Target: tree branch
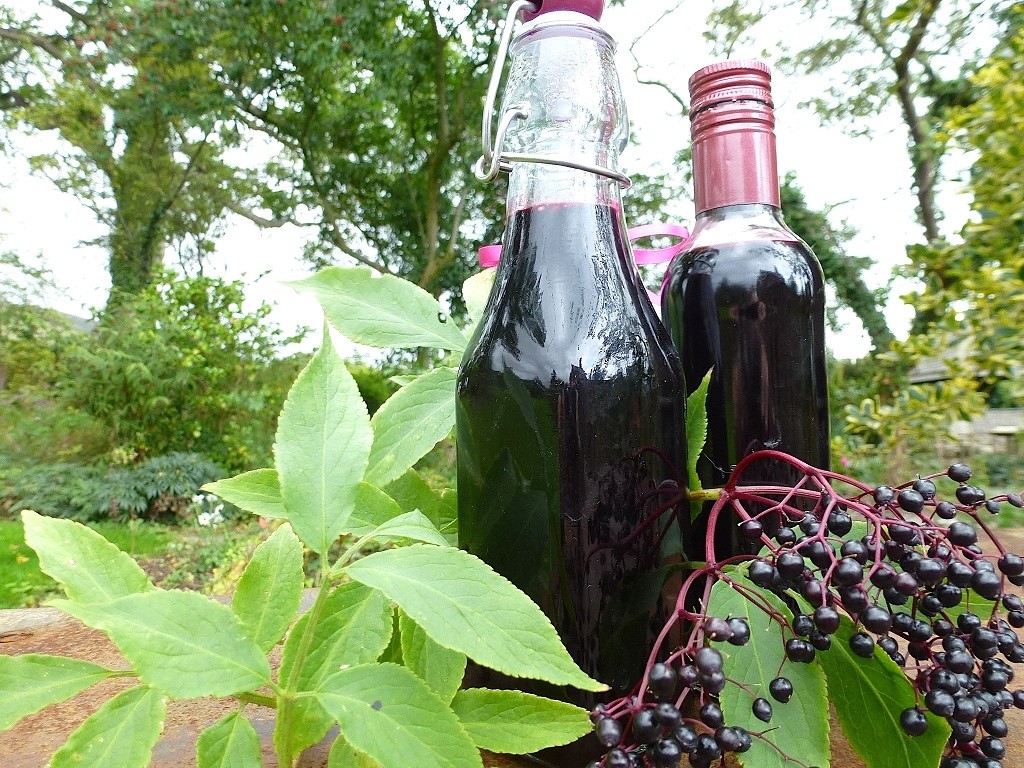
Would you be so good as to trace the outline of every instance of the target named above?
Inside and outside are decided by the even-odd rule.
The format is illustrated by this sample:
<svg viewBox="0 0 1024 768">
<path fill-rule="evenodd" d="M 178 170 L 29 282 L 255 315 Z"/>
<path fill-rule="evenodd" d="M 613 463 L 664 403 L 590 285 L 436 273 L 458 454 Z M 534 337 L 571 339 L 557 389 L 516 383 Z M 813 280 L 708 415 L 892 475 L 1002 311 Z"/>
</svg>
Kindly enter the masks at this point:
<svg viewBox="0 0 1024 768">
<path fill-rule="evenodd" d="M 313 223 L 300 222 L 291 217 L 266 218 L 243 206 L 237 203 L 229 202 L 226 206 L 228 210 L 250 221 L 260 227 L 270 229 L 279 228 L 289 224 L 291 225 L 308 227 L 313 226 L 319 226 L 319 224 Z"/>
<path fill-rule="evenodd" d="M 64 52 L 56 41 L 63 42 L 63 38 L 56 36 L 46 36 L 20 29 L 6 28 L 0 28 L 0 39 L 6 39 L 24 46 L 38 48 L 48 53 L 56 59 L 63 61 Z"/>
<path fill-rule="evenodd" d="M 80 22 L 87 25 L 90 21 L 90 18 L 76 9 L 60 0 L 51 0 L 51 5 Z"/>
</svg>

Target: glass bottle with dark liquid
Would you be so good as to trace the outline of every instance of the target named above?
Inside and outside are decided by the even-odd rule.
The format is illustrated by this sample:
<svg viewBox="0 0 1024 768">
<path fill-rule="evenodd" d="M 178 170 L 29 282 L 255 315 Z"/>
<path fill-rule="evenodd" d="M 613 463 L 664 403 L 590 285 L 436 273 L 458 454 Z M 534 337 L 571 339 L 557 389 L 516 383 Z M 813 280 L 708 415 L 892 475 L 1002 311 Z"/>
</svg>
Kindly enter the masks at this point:
<svg viewBox="0 0 1024 768">
<path fill-rule="evenodd" d="M 508 191 L 508 218 L 501 259 L 485 313 L 466 351 L 458 377 L 457 428 L 460 545 L 512 581 L 542 607 L 578 665 L 621 695 L 638 681 L 659 626 L 662 541 L 670 516 L 653 514 L 672 494 L 662 484 L 682 462 L 680 436 L 683 402 L 678 366 L 666 329 L 658 321 L 634 265 L 621 210 L 619 184 L 612 178 L 559 163 L 513 162 Z M 578 12 L 545 12 L 523 27 L 511 46 L 512 63 L 502 111 L 524 104 L 530 116 L 512 123 L 504 143 L 509 150 L 614 170 L 629 133 L 618 80 L 612 61 L 613 42 L 596 19 Z M 593 695 L 534 686 L 528 681 L 502 681 L 491 675 L 481 685 L 514 685 L 592 706 Z"/>
<path fill-rule="evenodd" d="M 760 449 L 778 449 L 818 467 L 829 468 L 830 456 L 824 337 L 825 294 L 821 268 L 810 249 L 786 226 L 781 214 L 769 68 L 757 60 L 715 63 L 696 72 L 690 80 L 694 191 L 697 214 L 691 244 L 671 262 L 662 314 L 681 358 L 685 382 L 692 392 L 711 370 L 707 402 L 709 435 L 698 461 L 698 474 L 705 488 L 721 486 L 741 457 Z M 740 540 L 735 527 L 725 523 L 716 530 L 715 550 L 718 558 L 758 549 L 758 544 Z M 783 464 L 759 462 L 744 473 L 743 483 L 790 483 L 795 479 Z M 688 550 L 694 559 L 703 560 L 707 508 L 694 525 Z"/>
</svg>

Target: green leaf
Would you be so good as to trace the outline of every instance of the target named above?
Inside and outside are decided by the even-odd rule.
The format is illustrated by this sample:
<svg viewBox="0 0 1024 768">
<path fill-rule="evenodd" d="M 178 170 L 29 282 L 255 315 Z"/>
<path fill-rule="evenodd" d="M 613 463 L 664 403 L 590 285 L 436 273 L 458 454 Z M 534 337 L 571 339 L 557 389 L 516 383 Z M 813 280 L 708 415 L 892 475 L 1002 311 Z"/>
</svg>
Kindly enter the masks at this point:
<svg viewBox="0 0 1024 768">
<path fill-rule="evenodd" d="M 261 748 L 259 736 L 249 720 L 239 711 L 226 716 L 202 732 L 197 743 L 197 768 L 261 768 Z"/>
<path fill-rule="evenodd" d="M 424 290 L 408 281 L 390 275 L 378 276 L 370 268 L 357 267 L 349 268 L 329 267 L 306 279 L 289 284 L 296 289 L 314 293 L 331 324 L 352 341 L 376 347 L 389 348 L 431 347 L 459 351 L 466 347 L 466 339 L 454 323 L 442 312 L 437 300 Z"/>
<path fill-rule="evenodd" d="M 29 654 L 20 656 L 0 655 L 0 731 L 4 731 L 23 718 L 51 704 L 65 700 L 113 674 L 107 669 L 87 662 L 56 656 Z"/>
<path fill-rule="evenodd" d="M 479 748 L 506 754 L 525 754 L 549 747 L 568 744 L 591 731 L 593 727 L 587 711 L 576 706 L 517 691 L 507 690 L 469 689 L 457 692 L 452 704 L 453 710 Z"/>
<path fill-rule="evenodd" d="M 440 534 L 429 519 L 418 511 L 414 511 L 402 514 L 378 526 L 367 538 L 371 540 L 386 541 L 397 539 L 406 539 L 445 547 L 449 546 L 449 542 Z"/>
<path fill-rule="evenodd" d="M 913 688 L 899 667 L 877 646 L 873 657 L 865 659 L 854 654 L 849 646 L 849 639 L 855 631 L 852 623 L 843 616 L 840 628 L 833 637 L 832 649 L 818 656 L 828 682 L 830 696 L 844 732 L 851 745 L 870 768 L 919 768 L 938 765 L 951 731 L 945 720 L 925 711 L 929 726 L 925 734 L 913 738 L 905 734 L 899 723 L 901 711 L 916 704 Z"/>
<path fill-rule="evenodd" d="M 164 697 L 157 691 L 147 686 L 136 686 L 121 693 L 108 701 L 96 712 L 85 720 L 70 736 L 65 744 L 53 754 L 49 768 L 144 768 L 149 765 L 153 747 L 161 734 L 165 713 Z"/>
<path fill-rule="evenodd" d="M 398 504 L 404 512 L 418 510 L 431 520 L 434 525 L 453 546 L 458 546 L 457 515 L 457 497 L 454 491 L 446 490 L 439 494 L 431 488 L 415 470 L 410 470 L 401 477 L 387 486 L 385 490 Z"/>
<path fill-rule="evenodd" d="M 330 546 L 343 531 L 355 505 L 358 486 L 366 470 L 372 437 L 367 411 L 354 380 L 341 359 L 336 355 L 325 328 L 323 346 L 299 376 L 290 392 L 280 415 L 275 450 L 282 494 L 290 522 L 299 538 L 318 554 L 325 555 Z"/>
<path fill-rule="evenodd" d="M 463 282 L 463 298 L 465 302 L 467 311 L 474 325 L 478 323 L 482 317 L 494 282 L 496 273 L 496 269 L 485 269 L 471 276 Z"/>
<path fill-rule="evenodd" d="M 302 545 L 287 523 L 280 527 L 265 541 L 256 548 L 238 583 L 232 602 L 232 609 L 239 618 L 246 633 L 265 653 L 282 639 L 299 609 L 304 581 Z"/>
<path fill-rule="evenodd" d="M 257 469 L 231 478 L 206 484 L 202 489 L 216 495 L 225 501 L 245 511 L 270 519 L 286 518 L 287 514 L 281 494 L 277 469 Z"/>
<path fill-rule="evenodd" d="M 298 691 L 313 691 L 328 677 L 346 666 L 354 666 L 376 661 L 389 644 L 393 628 L 392 609 L 388 600 L 379 592 L 360 584 L 346 583 L 334 590 L 326 599 L 298 678 Z M 296 753 L 318 741 L 328 732 L 332 721 L 315 699 L 307 699 L 297 701 L 293 726 L 289 734 L 275 732 L 275 741 L 289 738 Z M 283 650 L 279 679 L 284 685 L 291 678 L 300 643 L 309 620 L 309 614 L 304 614 L 289 634 Z"/>
<path fill-rule="evenodd" d="M 355 508 L 346 524 L 344 532 L 360 537 L 364 536 L 370 533 L 382 524 L 402 514 L 403 510 L 393 498 L 378 488 L 366 482 L 361 482 L 357 489 Z"/>
<path fill-rule="evenodd" d="M 329 754 L 327 768 L 378 768 L 378 764 L 366 755 L 357 751 L 345 740 L 343 736 L 339 736 L 335 741 Z"/>
<path fill-rule="evenodd" d="M 394 383 L 401 387 L 405 386 L 413 382 L 417 377 L 416 375 L 406 374 L 390 376 L 388 380 Z"/>
<path fill-rule="evenodd" d="M 401 651 L 401 657 L 404 665 L 418 676 L 433 691 L 445 702 L 451 702 L 461 684 L 468 660 L 464 654 L 444 648 L 432 640 L 423 629 L 404 613 L 400 611 L 399 616 Z"/>
<path fill-rule="evenodd" d="M 45 517 L 26 509 L 22 513 L 26 542 L 39 555 L 40 569 L 61 584 L 70 599 L 82 603 L 100 603 L 154 589 L 147 576 L 134 560 L 100 535 L 83 525 L 72 521 Z"/>
<path fill-rule="evenodd" d="M 61 600 L 52 604 L 92 627 L 104 631 L 133 666 L 142 681 L 176 698 L 193 698 L 203 696 L 225 696 L 252 690 L 270 682 L 270 669 L 267 659 L 256 644 L 246 635 L 240 621 L 229 608 L 193 592 L 152 591 L 147 593 L 131 595 L 106 604 L 84 605 Z"/>
<path fill-rule="evenodd" d="M 688 396 L 686 406 L 687 471 L 689 491 L 696 491 L 702 488 L 697 472 L 697 462 L 704 449 L 707 437 L 708 423 L 706 400 L 708 390 L 714 370 L 709 370 L 696 390 Z"/>
<path fill-rule="evenodd" d="M 712 589 L 709 613 L 716 616 L 745 618 L 749 623 L 752 639 L 746 646 L 716 645 L 723 655 L 725 675 L 740 685 L 728 685 L 719 696 L 728 723 L 755 732 L 765 731 L 764 740 L 755 738 L 749 751 L 742 758 L 743 764 L 760 768 L 790 768 L 794 765 L 827 766 L 830 760 L 828 702 L 824 676 L 817 664 L 799 664 L 786 661 L 781 626 L 729 584 L 719 580 Z M 794 688 L 793 698 L 786 704 L 774 702 L 769 693 L 769 682 L 781 674 L 790 679 Z M 782 615 L 791 618 L 785 605 L 776 597 L 759 589 L 737 571 L 729 576 L 756 593 Z M 767 729 L 764 723 L 753 716 L 751 706 L 757 696 L 773 701 L 773 718 Z"/>
<path fill-rule="evenodd" d="M 337 720 L 346 739 L 354 749 L 366 754 L 385 768 L 483 768 L 480 755 L 454 713 L 409 670 L 395 664 L 366 664 L 341 671 L 327 679 L 316 694 L 317 699 L 327 712 Z"/>
<path fill-rule="evenodd" d="M 418 377 L 415 381 L 399 390 L 380 407 L 371 420 L 374 436 L 365 481 L 381 487 L 400 477 L 439 442 L 450 434 L 455 422 L 455 386 L 458 372 L 452 368 L 440 367 Z"/>
<path fill-rule="evenodd" d="M 605 686 L 591 679 L 578 668 L 562 645 L 550 621 L 529 598 L 479 559 L 458 549 L 416 545 L 377 552 L 352 563 L 345 571 L 350 578 L 379 590 L 396 603 L 440 645 L 465 654 L 481 664 L 511 676 L 533 678 L 593 691 L 606 690 Z"/>
</svg>

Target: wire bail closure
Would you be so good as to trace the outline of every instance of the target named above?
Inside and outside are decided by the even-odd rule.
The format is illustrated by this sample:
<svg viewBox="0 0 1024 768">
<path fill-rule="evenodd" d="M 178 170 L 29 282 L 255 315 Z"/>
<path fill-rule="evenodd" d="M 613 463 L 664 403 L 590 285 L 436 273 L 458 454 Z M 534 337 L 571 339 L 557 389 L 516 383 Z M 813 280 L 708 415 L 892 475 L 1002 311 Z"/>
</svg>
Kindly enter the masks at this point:
<svg viewBox="0 0 1024 768">
<path fill-rule="evenodd" d="M 482 122 L 482 143 L 483 153 L 474 165 L 474 174 L 480 181 L 493 182 L 499 174 L 511 172 L 514 163 L 532 163 L 562 166 L 591 173 L 614 180 L 624 188 L 632 187 L 632 182 L 628 176 L 604 167 L 563 158 L 545 156 L 528 153 L 510 153 L 502 151 L 506 133 L 514 121 L 528 119 L 530 115 L 529 106 L 521 104 L 513 105 L 502 115 L 492 139 L 493 124 L 498 91 L 500 85 L 516 19 L 521 11 L 538 12 L 543 0 L 514 0 L 509 7 L 487 91 Z"/>
</svg>

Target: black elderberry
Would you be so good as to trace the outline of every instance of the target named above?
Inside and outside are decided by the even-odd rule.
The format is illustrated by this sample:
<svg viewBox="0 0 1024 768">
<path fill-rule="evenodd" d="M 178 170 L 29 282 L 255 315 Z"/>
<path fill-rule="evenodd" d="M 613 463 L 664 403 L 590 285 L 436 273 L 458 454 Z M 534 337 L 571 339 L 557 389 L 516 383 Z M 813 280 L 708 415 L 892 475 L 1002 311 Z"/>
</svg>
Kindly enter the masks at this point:
<svg viewBox="0 0 1024 768">
<path fill-rule="evenodd" d="M 955 463 L 948 468 L 947 472 L 947 476 L 951 479 L 957 482 L 966 482 L 969 480 L 973 473 L 969 466 L 962 463 Z"/>
<path fill-rule="evenodd" d="M 816 517 L 812 513 L 807 513 L 800 519 L 799 526 L 801 530 L 805 535 L 810 536 L 816 535 L 820 529 L 820 524 Z"/>
<path fill-rule="evenodd" d="M 778 544 L 784 546 L 788 546 L 794 544 L 797 539 L 796 534 L 791 527 L 784 526 L 779 528 L 774 537 Z"/>
<path fill-rule="evenodd" d="M 952 635 L 944 638 L 943 637 L 942 646 L 944 650 L 951 653 L 966 650 L 966 643 L 960 636 Z M 958 617 L 958 625 L 962 632 L 971 632 L 976 626 L 980 626 L 980 620 L 972 614 L 965 613 L 961 616 L 969 616 L 978 622 L 972 625 L 970 621 Z"/>
<path fill-rule="evenodd" d="M 970 697 L 962 696 L 955 699 L 954 711 L 952 716 L 955 721 L 967 723 L 972 722 L 978 717 L 979 711 L 978 705 L 974 698 Z"/>
<path fill-rule="evenodd" d="M 978 570 L 972 577 L 971 584 L 971 588 L 983 597 L 990 600 L 994 600 L 998 598 L 1000 594 L 1001 580 L 999 576 L 989 571 Z"/>
<path fill-rule="evenodd" d="M 873 586 L 882 589 L 887 589 L 893 586 L 896 578 L 896 571 L 889 566 L 884 564 L 878 567 L 871 575 L 870 580 Z"/>
<path fill-rule="evenodd" d="M 956 489 L 956 496 L 959 502 L 966 506 L 973 506 L 979 504 L 985 500 L 985 494 L 983 490 L 976 486 L 970 485 L 962 485 Z"/>
<path fill-rule="evenodd" d="M 912 574 L 904 572 L 897 575 L 893 585 L 894 589 L 902 595 L 911 596 L 915 595 L 919 588 L 919 582 Z"/>
<path fill-rule="evenodd" d="M 838 611 L 828 605 L 818 607 L 813 614 L 813 622 L 815 627 L 823 634 L 832 634 L 839 628 L 840 618 Z"/>
<path fill-rule="evenodd" d="M 935 595 L 943 607 L 949 608 L 954 607 L 960 604 L 962 600 L 962 592 L 961 588 L 951 584 L 941 584 L 935 588 Z"/>
<path fill-rule="evenodd" d="M 717 617 L 708 617 L 704 623 L 704 631 L 707 638 L 713 641 L 726 641 L 731 638 L 732 634 L 731 628 L 725 620 Z"/>
<path fill-rule="evenodd" d="M 598 722 L 596 726 L 596 732 L 599 742 L 604 746 L 610 748 L 619 744 L 623 735 L 622 726 L 617 719 L 609 717 L 603 717 Z"/>
<path fill-rule="evenodd" d="M 704 690 L 709 693 L 714 694 L 720 693 L 724 688 L 726 684 L 726 679 L 723 672 L 720 670 L 718 671 L 701 676 L 701 684 Z"/>
<path fill-rule="evenodd" d="M 823 542 L 819 540 L 812 541 L 803 548 L 802 553 L 815 565 L 820 568 L 824 568 L 831 564 L 834 555 L 830 548 Z"/>
<path fill-rule="evenodd" d="M 999 502 L 994 500 L 986 500 L 985 503 L 985 507 L 987 511 L 991 514 L 998 514 L 1000 510 L 1001 506 Z"/>
<path fill-rule="evenodd" d="M 722 755 L 721 749 L 715 739 L 710 734 L 702 734 L 698 736 L 694 751 L 691 754 L 691 763 L 693 757 L 707 762 L 711 762 L 720 759 Z"/>
<path fill-rule="evenodd" d="M 916 708 L 908 708 L 901 713 L 900 722 L 902 728 L 909 736 L 919 736 L 926 732 L 928 726 L 928 722 L 923 712 Z"/>
<path fill-rule="evenodd" d="M 793 552 L 788 551 L 780 554 L 776 560 L 776 567 L 779 573 L 783 578 L 793 580 L 802 574 L 805 567 L 803 557 Z"/>
<path fill-rule="evenodd" d="M 667 738 L 658 741 L 653 750 L 654 763 L 657 768 L 676 768 L 679 764 L 682 752 L 679 744 L 675 739 Z"/>
<path fill-rule="evenodd" d="M 943 501 L 936 504 L 935 511 L 939 518 L 950 520 L 956 517 L 957 511 L 956 507 L 951 502 Z"/>
<path fill-rule="evenodd" d="M 943 639 L 956 631 L 955 627 L 951 622 L 944 618 L 938 618 L 933 623 L 933 631 L 935 635 Z"/>
<path fill-rule="evenodd" d="M 786 677 L 777 677 L 770 682 L 769 687 L 769 692 L 775 700 L 781 703 L 787 703 L 792 698 L 793 692 L 793 685 Z"/>
<path fill-rule="evenodd" d="M 848 513 L 836 511 L 832 513 L 829 518 L 827 525 L 829 532 L 836 536 L 842 537 L 849 533 L 852 529 L 852 519 Z"/>
<path fill-rule="evenodd" d="M 929 678 L 929 683 L 932 688 L 945 691 L 951 694 L 955 694 L 959 692 L 960 688 L 956 675 L 945 669 L 935 669 L 931 674 Z"/>
<path fill-rule="evenodd" d="M 913 642 L 924 642 L 928 640 L 933 636 L 931 624 L 927 621 L 918 619 L 912 621 L 907 631 L 908 638 Z"/>
<path fill-rule="evenodd" d="M 1012 553 L 1005 553 L 997 562 L 998 568 L 1003 573 L 1007 575 L 1014 576 L 1024 573 L 1024 558 Z"/>
<path fill-rule="evenodd" d="M 692 752 L 696 744 L 698 736 L 698 732 L 690 725 L 684 724 L 676 728 L 673 735 L 683 751 L 687 753 Z"/>
<path fill-rule="evenodd" d="M 1020 709 L 1024 709 L 1024 690 L 1018 690 L 1013 692 L 1014 707 Z"/>
<path fill-rule="evenodd" d="M 1024 507 L 1024 498 L 1021 497 L 1021 495 L 1015 493 L 1011 493 L 1007 495 L 1007 500 L 1013 507 L 1020 508 Z"/>
<path fill-rule="evenodd" d="M 721 672 L 723 664 L 723 660 L 719 650 L 706 646 L 698 649 L 694 657 L 694 663 L 699 673 L 703 676 L 717 672 Z"/>
<path fill-rule="evenodd" d="M 798 635 L 804 637 L 808 636 L 814 629 L 814 622 L 811 616 L 806 614 L 797 614 L 792 621 L 792 630 Z"/>
<path fill-rule="evenodd" d="M 816 654 L 814 646 L 807 641 L 799 638 L 791 638 L 786 643 L 785 647 L 787 656 L 791 661 L 801 663 L 809 663 L 813 661 Z"/>
<path fill-rule="evenodd" d="M 868 658 L 872 656 L 874 652 L 875 642 L 869 635 L 863 632 L 859 632 L 854 634 L 850 637 L 849 644 L 853 653 L 861 657 Z"/>
<path fill-rule="evenodd" d="M 1007 620 L 1013 628 L 1024 628 L 1024 612 L 1020 611 L 1010 611 L 1007 615 Z"/>
<path fill-rule="evenodd" d="M 842 604 L 848 612 L 856 614 L 864 610 L 869 604 L 869 597 L 866 591 L 859 586 L 840 588 L 839 594 Z"/>
<path fill-rule="evenodd" d="M 979 626 L 972 630 L 970 641 L 972 649 L 976 651 L 990 649 L 994 649 L 998 647 L 998 638 L 995 632 L 990 629 L 983 626 Z"/>
<path fill-rule="evenodd" d="M 718 729 L 715 735 L 715 740 L 723 752 L 731 752 L 738 753 L 747 751 L 750 747 L 750 739 L 749 735 L 745 730 L 734 727 L 725 727 Z"/>
<path fill-rule="evenodd" d="M 696 667 L 692 665 L 684 665 L 679 671 L 679 682 L 683 688 L 691 688 L 696 684 L 699 678 L 699 673 Z"/>
<path fill-rule="evenodd" d="M 955 708 L 955 700 L 952 694 L 945 690 L 938 688 L 934 688 L 925 695 L 925 703 L 928 709 L 937 716 L 946 717 L 952 716 Z"/>
<path fill-rule="evenodd" d="M 821 603 L 825 593 L 825 585 L 819 580 L 813 579 L 809 579 L 800 584 L 800 593 L 810 604 L 817 604 Z"/>
<path fill-rule="evenodd" d="M 913 660 L 924 661 L 931 658 L 930 647 L 924 642 L 911 642 L 908 646 L 908 653 Z"/>
<path fill-rule="evenodd" d="M 862 625 L 870 631 L 876 634 L 884 634 L 890 630 L 892 622 L 891 617 L 888 611 L 881 607 L 876 605 L 868 606 L 860 615 L 859 619 Z"/>
<path fill-rule="evenodd" d="M 936 497 L 936 487 L 934 482 L 930 479 L 919 479 L 912 484 L 913 490 L 917 492 L 926 500 L 930 500 Z"/>
<path fill-rule="evenodd" d="M 830 649 L 832 644 L 831 636 L 827 635 L 816 630 L 817 631 L 812 632 L 808 639 L 815 650 L 819 651 L 826 651 Z"/>
<path fill-rule="evenodd" d="M 751 562 L 748 568 L 748 574 L 751 582 L 760 587 L 769 587 L 775 579 L 776 569 L 772 564 L 764 560 L 758 559 Z"/>
<path fill-rule="evenodd" d="M 740 536 L 749 541 L 759 541 L 763 533 L 763 527 L 761 523 L 755 520 L 745 520 L 739 526 Z"/>
<path fill-rule="evenodd" d="M 893 523 L 888 526 L 888 531 L 891 539 L 899 544 L 909 546 L 913 546 L 920 543 L 920 537 L 918 532 L 912 524 L 908 522 L 906 523 Z"/>
<path fill-rule="evenodd" d="M 1001 759 L 1006 755 L 1005 746 L 1001 739 L 993 736 L 988 736 L 979 741 L 979 746 L 982 752 L 988 757 L 995 759 Z"/>
<path fill-rule="evenodd" d="M 752 705 L 752 712 L 755 717 L 760 720 L 767 723 L 772 719 L 773 711 L 772 705 L 765 698 L 756 698 Z"/>
<path fill-rule="evenodd" d="M 733 634 L 728 640 L 729 644 L 736 646 L 744 646 L 750 639 L 750 630 L 749 625 L 745 620 L 738 618 L 732 618 L 727 621 Z"/>
<path fill-rule="evenodd" d="M 1008 735 L 1008 727 L 1006 722 L 1002 717 L 993 715 L 986 718 L 982 721 L 982 728 L 990 735 L 1002 738 Z"/>
<path fill-rule="evenodd" d="M 970 671 L 974 666 L 974 659 L 967 651 L 954 651 L 952 652 L 947 652 L 945 659 L 945 667 L 952 672 L 957 673 L 965 673 Z"/>
<path fill-rule="evenodd" d="M 966 523 L 955 521 L 947 528 L 947 536 L 950 542 L 958 546 L 966 547 L 977 542 L 977 533 L 974 527 Z"/>
<path fill-rule="evenodd" d="M 1002 599 L 1002 604 L 1004 608 L 1009 611 L 1024 611 L 1024 602 L 1018 595 L 1005 595 Z"/>
<path fill-rule="evenodd" d="M 971 723 L 954 719 L 947 719 L 952 730 L 952 737 L 955 742 L 959 744 L 967 744 L 973 742 L 977 736 L 977 729 L 975 725 Z"/>
<path fill-rule="evenodd" d="M 939 583 L 945 575 L 946 566 L 942 561 L 932 558 L 925 558 L 916 563 L 915 573 L 919 581 L 926 586 L 933 586 Z"/>
<path fill-rule="evenodd" d="M 669 702 L 661 702 L 654 708 L 655 716 L 658 721 L 663 727 L 671 729 L 677 727 L 681 722 L 681 715 L 678 709 Z"/>
<path fill-rule="evenodd" d="M 648 676 L 648 687 L 652 695 L 659 701 L 669 701 L 675 698 L 678 677 L 674 668 L 669 665 L 659 662 L 652 666 Z"/>
<path fill-rule="evenodd" d="M 910 597 L 898 591 L 894 586 L 883 591 L 883 594 L 886 601 L 890 606 L 902 606 L 909 602 Z"/>
<path fill-rule="evenodd" d="M 608 768 L 631 768 L 632 762 L 627 752 L 621 749 L 613 749 L 606 755 L 604 765 Z"/>
<path fill-rule="evenodd" d="M 869 554 L 869 549 L 862 541 L 856 540 L 844 541 L 840 550 L 840 555 L 844 558 L 848 558 L 852 559 L 861 565 L 867 564 Z"/>
<path fill-rule="evenodd" d="M 844 587 L 853 586 L 859 584 L 863 581 L 864 574 L 863 567 L 858 561 L 852 558 L 843 557 L 836 565 L 832 572 L 832 584 L 838 587 Z"/>
<path fill-rule="evenodd" d="M 660 724 L 657 720 L 654 711 L 649 709 L 644 709 L 634 715 L 632 725 L 632 733 L 634 737 L 638 742 L 646 744 L 652 743 L 659 738 L 662 729 Z"/>
<path fill-rule="evenodd" d="M 948 581 L 956 586 L 963 588 L 970 586 L 971 579 L 973 575 L 974 571 L 971 567 L 958 561 L 953 561 L 947 567 L 946 577 Z"/>
<path fill-rule="evenodd" d="M 927 594 L 918 602 L 918 608 L 920 612 L 927 616 L 932 617 L 936 616 L 942 610 L 943 606 L 941 602 L 937 596 L 933 594 Z"/>
<path fill-rule="evenodd" d="M 923 509 L 925 500 L 922 494 L 915 490 L 911 489 L 905 489 L 899 493 L 897 500 L 899 505 L 903 510 L 912 514 L 919 514 Z"/>
<path fill-rule="evenodd" d="M 890 486 L 880 486 L 875 488 L 872 495 L 876 504 L 882 506 L 887 505 L 893 502 L 896 496 L 895 492 Z"/>
<path fill-rule="evenodd" d="M 898 653 L 898 649 L 899 647 L 896 641 L 890 636 L 883 636 L 878 639 L 878 646 L 891 658 Z"/>
<path fill-rule="evenodd" d="M 724 716 L 720 706 L 715 702 L 709 702 L 700 708 L 699 717 L 701 721 L 710 728 L 715 729 L 721 727 L 724 723 Z"/>
</svg>

